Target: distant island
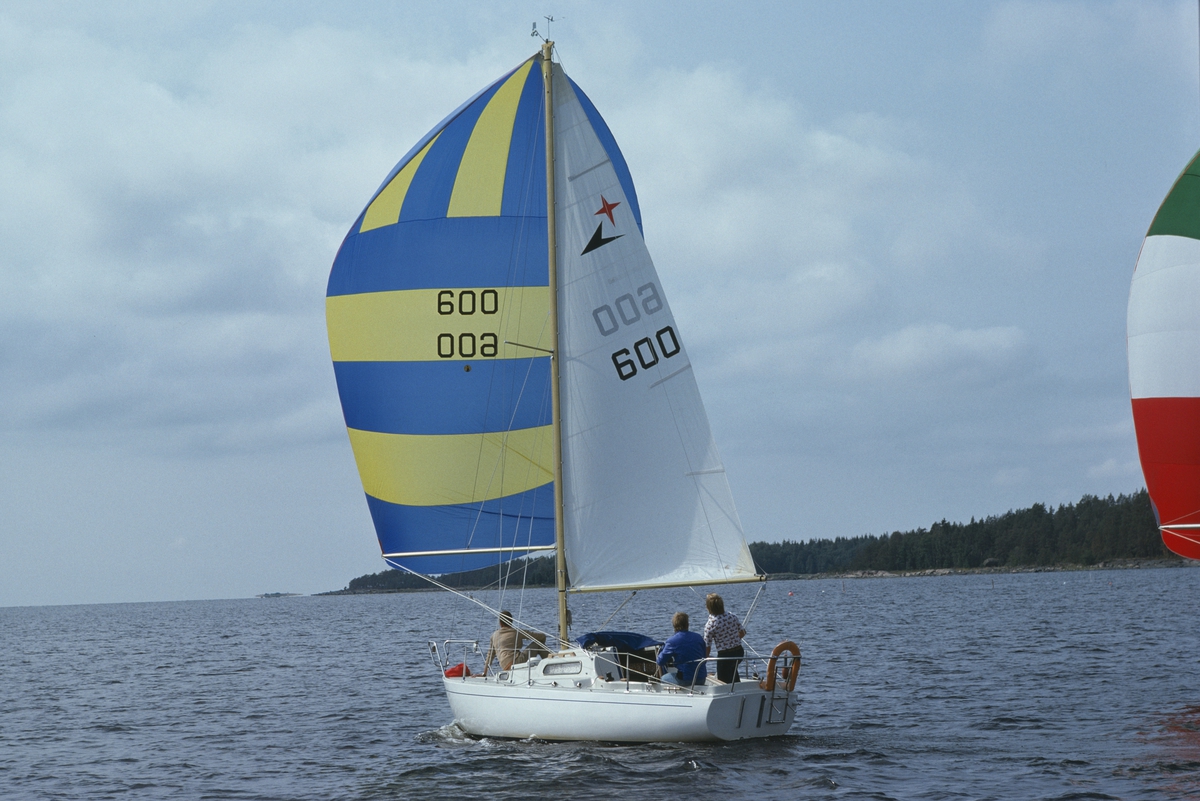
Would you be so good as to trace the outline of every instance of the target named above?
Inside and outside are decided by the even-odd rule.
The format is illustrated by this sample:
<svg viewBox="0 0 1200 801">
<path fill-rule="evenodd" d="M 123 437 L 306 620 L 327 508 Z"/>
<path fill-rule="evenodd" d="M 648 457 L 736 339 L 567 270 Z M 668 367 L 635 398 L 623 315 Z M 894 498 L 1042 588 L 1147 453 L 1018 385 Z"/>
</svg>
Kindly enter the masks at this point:
<svg viewBox="0 0 1200 801">
<path fill-rule="evenodd" d="M 1127 495 L 1100 497 L 1085 494 L 1078 503 L 1049 507 L 1042 504 L 966 523 L 935 522 L 927 529 L 802 542 L 749 543 L 758 570 L 775 579 L 839 575 L 866 575 L 1132 566 L 1145 562 L 1182 565 L 1185 561 L 1169 552 L 1162 542 L 1146 490 Z M 326 594 L 349 594 L 422 590 L 432 587 L 425 579 L 396 569 L 354 578 L 345 589 Z M 508 586 L 554 587 L 554 562 L 552 556 L 513 561 L 503 568 Z M 439 582 L 456 589 L 485 589 L 497 586 L 498 568 L 494 567 L 440 576 Z"/>
</svg>

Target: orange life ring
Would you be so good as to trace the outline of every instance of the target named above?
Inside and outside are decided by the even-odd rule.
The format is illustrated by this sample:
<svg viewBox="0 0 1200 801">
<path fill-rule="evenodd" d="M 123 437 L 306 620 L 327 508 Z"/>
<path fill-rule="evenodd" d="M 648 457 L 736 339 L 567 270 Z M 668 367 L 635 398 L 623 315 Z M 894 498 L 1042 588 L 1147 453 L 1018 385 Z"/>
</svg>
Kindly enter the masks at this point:
<svg viewBox="0 0 1200 801">
<path fill-rule="evenodd" d="M 767 675 L 764 681 L 760 682 L 760 688 L 765 691 L 770 692 L 774 691 L 776 683 L 777 665 L 777 660 L 785 651 L 790 653 L 793 658 L 788 666 L 782 669 L 783 678 L 786 683 L 786 689 L 789 693 L 793 691 L 798 677 L 799 669 L 799 663 L 801 655 L 799 647 L 793 641 L 783 641 L 775 647 L 769 659 L 767 669 Z"/>
</svg>

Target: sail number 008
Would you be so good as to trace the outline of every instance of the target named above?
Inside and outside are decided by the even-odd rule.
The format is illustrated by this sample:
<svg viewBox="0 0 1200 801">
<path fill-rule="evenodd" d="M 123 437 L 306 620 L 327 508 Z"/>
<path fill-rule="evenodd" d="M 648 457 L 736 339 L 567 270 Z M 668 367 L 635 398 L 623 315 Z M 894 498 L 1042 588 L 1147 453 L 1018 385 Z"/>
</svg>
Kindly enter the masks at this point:
<svg viewBox="0 0 1200 801">
<path fill-rule="evenodd" d="M 471 290 L 460 290 L 456 298 L 454 290 L 440 290 L 437 296 L 437 311 L 439 315 L 446 316 L 457 314 L 469 317 L 478 313 L 485 315 L 496 315 L 499 309 L 498 290 L 486 289 L 478 292 Z M 496 333 L 486 332 L 477 335 L 469 332 L 456 335 L 449 333 L 441 333 L 437 335 L 437 353 L 440 358 L 472 358 L 476 355 L 491 358 L 498 355 L 498 337 Z"/>
</svg>

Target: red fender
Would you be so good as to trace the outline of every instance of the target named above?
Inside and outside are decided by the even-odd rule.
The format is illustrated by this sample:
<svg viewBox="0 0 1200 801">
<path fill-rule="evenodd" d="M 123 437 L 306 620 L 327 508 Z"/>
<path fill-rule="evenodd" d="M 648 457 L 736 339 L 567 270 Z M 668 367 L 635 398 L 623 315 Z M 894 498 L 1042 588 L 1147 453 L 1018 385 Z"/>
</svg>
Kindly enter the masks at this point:
<svg viewBox="0 0 1200 801">
<path fill-rule="evenodd" d="M 759 683 L 761 689 L 768 692 L 773 692 L 776 686 L 777 668 L 777 660 L 784 652 L 789 652 L 794 658 L 789 666 L 783 669 L 782 676 L 786 684 L 786 691 L 791 693 L 794 689 L 798 676 L 801 653 L 799 648 L 793 641 L 783 641 L 774 648 L 768 662 L 766 679 Z"/>
</svg>

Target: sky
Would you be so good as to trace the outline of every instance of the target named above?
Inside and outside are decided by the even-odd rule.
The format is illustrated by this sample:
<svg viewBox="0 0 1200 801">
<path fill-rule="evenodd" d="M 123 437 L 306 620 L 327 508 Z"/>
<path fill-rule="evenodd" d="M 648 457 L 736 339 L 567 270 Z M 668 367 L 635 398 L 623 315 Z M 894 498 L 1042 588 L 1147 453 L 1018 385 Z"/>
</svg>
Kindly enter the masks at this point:
<svg viewBox="0 0 1200 801">
<path fill-rule="evenodd" d="M 0 606 L 185 600 L 341 589 L 354 577 L 384 569 L 341 416 L 324 327 L 324 289 L 338 245 L 383 178 L 417 139 L 463 101 L 536 51 L 532 22 L 556 39 L 560 61 L 605 117 L 628 161 L 641 203 L 646 239 L 687 347 L 750 542 L 878 534 L 1141 489 L 1125 361 L 1125 311 L 1135 258 L 1157 206 L 1200 143 L 1197 5 L 1187 2 L 686 2 L 144 2 L 109 4 L 8 0 L 0 16 Z"/>
</svg>

